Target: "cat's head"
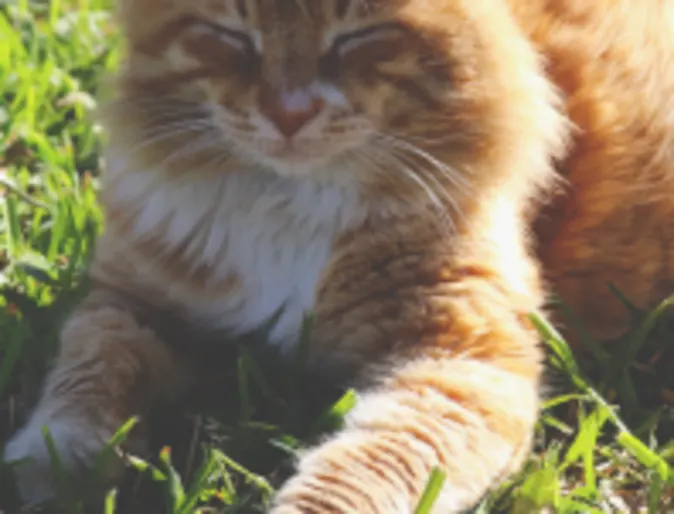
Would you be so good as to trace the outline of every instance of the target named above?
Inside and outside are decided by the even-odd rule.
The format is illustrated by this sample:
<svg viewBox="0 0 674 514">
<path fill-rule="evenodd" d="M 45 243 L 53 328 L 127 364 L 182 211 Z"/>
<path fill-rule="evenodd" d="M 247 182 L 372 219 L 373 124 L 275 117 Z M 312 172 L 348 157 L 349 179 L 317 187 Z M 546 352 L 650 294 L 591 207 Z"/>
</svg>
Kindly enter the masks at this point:
<svg viewBox="0 0 674 514">
<path fill-rule="evenodd" d="M 475 155 L 487 155 L 497 132 L 506 126 L 510 101 L 528 105 L 517 70 L 536 71 L 534 60 L 518 40 L 506 11 L 498 2 L 451 0 L 120 0 L 120 20 L 126 34 L 129 54 L 121 74 L 119 102 L 113 103 L 114 130 L 132 136 L 147 155 L 177 168 L 219 168 L 225 172 L 234 159 L 270 169 L 280 174 L 300 177 L 330 169 L 330 163 L 342 162 L 375 175 L 390 175 L 398 168 L 403 176 L 420 167 L 431 168 L 443 162 L 458 168 L 470 166 Z M 416 187 L 417 177 L 405 177 L 407 187 Z"/>
</svg>

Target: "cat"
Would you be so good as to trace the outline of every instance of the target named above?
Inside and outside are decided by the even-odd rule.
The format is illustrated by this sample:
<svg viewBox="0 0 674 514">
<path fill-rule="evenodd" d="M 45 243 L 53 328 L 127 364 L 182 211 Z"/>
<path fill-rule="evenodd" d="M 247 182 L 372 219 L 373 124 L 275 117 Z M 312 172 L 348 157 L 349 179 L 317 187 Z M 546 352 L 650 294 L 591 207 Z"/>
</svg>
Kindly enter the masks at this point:
<svg viewBox="0 0 674 514">
<path fill-rule="evenodd" d="M 605 285 L 612 281 L 638 306 L 649 307 L 674 291 L 674 200 L 674 2 L 663 0 L 118 0 L 119 21 L 127 42 L 127 56 L 116 81 L 116 95 L 102 114 L 110 138 L 101 196 L 107 222 L 89 271 L 93 289 L 63 328 L 60 353 L 33 415 L 6 447 L 5 459 L 29 459 L 15 470 L 25 500 L 41 501 L 54 493 L 41 426 L 48 425 L 66 467 L 82 471 L 121 424 L 179 390 L 186 379 L 182 364 L 162 338 L 163 312 L 197 330 L 224 330 L 236 337 L 273 321 L 266 341 L 284 355 L 293 354 L 307 311 L 314 317 L 307 363 L 337 381 L 357 386 L 359 400 L 341 430 L 302 455 L 295 475 L 281 488 L 270 508 L 273 514 L 316 513 L 410 514 L 435 466 L 447 475 L 434 512 L 449 513 L 471 508 L 488 490 L 519 469 L 529 451 L 538 411 L 544 356 L 529 313 L 559 318 L 545 303 L 547 292 L 555 291 L 582 316 L 593 336 L 609 338 L 624 331 L 630 318 Z"/>
</svg>

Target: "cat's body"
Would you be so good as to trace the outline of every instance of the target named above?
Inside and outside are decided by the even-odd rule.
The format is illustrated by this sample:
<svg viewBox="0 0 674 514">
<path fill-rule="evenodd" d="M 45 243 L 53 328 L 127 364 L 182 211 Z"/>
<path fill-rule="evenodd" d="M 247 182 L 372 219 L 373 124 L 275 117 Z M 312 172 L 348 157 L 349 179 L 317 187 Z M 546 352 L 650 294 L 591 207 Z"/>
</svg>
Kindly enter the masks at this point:
<svg viewBox="0 0 674 514">
<path fill-rule="evenodd" d="M 106 115 L 111 141 L 102 199 L 108 220 L 91 268 L 95 288 L 64 329 L 62 351 L 35 416 L 7 448 L 8 458 L 35 457 L 38 464 L 17 472 L 27 498 L 48 496 L 49 478 L 39 425 L 48 422 L 68 465 L 85 461 L 128 416 L 143 413 L 158 396 L 174 394 L 182 368 L 159 337 L 161 318 L 147 324 L 137 311 L 155 308 L 182 317 L 197 330 L 222 329 L 236 337 L 275 319 L 269 342 L 288 353 L 298 341 L 305 310 L 315 313 L 309 363 L 360 385 L 362 394 L 343 431 L 307 455 L 278 497 L 274 513 L 409 513 L 435 464 L 448 472 L 437 513 L 468 508 L 491 486 L 518 467 L 528 448 L 537 410 L 542 353 L 527 314 L 542 309 L 546 292 L 541 275 L 584 317 L 595 334 L 608 337 L 626 329 L 627 315 L 605 286 L 611 281 L 640 306 L 650 306 L 674 290 L 672 257 L 674 200 L 674 2 L 653 0 L 311 0 L 203 1 L 121 0 L 121 18 L 132 48 L 119 82 L 119 98 Z"/>
</svg>

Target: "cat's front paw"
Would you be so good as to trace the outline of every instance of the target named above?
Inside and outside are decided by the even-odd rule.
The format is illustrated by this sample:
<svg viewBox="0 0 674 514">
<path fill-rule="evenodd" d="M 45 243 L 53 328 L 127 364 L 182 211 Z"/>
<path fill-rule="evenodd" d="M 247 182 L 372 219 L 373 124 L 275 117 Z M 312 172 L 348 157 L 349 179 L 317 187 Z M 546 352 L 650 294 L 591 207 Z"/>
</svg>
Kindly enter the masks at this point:
<svg viewBox="0 0 674 514">
<path fill-rule="evenodd" d="M 37 504 L 56 499 L 59 487 L 59 479 L 43 431 L 43 425 L 47 427 L 60 462 L 68 475 L 72 483 L 80 483 L 79 479 L 85 476 L 85 472 L 90 469 L 114 432 L 108 429 L 97 426 L 83 417 L 75 415 L 62 416 L 57 419 L 47 420 L 40 419 L 40 414 L 36 413 L 32 420 L 9 441 L 5 448 L 3 457 L 6 462 L 13 463 L 12 468 L 19 492 L 23 501 L 29 504 Z M 111 472 L 114 465 L 105 472 Z"/>
<path fill-rule="evenodd" d="M 394 433 L 378 433 L 374 431 L 345 431 L 303 456 L 300 461 L 297 472 L 281 489 L 277 495 L 271 510 L 271 514 L 409 514 L 413 512 L 429 469 L 414 450 L 414 446 Z M 446 514 L 456 511 L 448 509 L 437 511 Z M 419 450 L 423 457 L 424 447 Z"/>
</svg>

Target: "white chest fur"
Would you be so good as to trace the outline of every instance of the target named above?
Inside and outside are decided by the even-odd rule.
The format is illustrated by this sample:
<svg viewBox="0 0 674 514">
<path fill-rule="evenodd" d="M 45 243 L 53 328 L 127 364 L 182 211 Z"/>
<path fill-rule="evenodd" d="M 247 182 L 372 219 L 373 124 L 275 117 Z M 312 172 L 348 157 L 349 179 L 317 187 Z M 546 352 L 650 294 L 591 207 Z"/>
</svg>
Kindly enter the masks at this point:
<svg viewBox="0 0 674 514">
<path fill-rule="evenodd" d="M 263 326 L 276 315 L 280 315 L 269 335 L 270 343 L 289 349 L 298 341 L 304 316 L 314 305 L 317 284 L 330 257 L 335 236 L 362 221 L 366 214 L 355 185 L 330 183 L 311 180 L 293 180 L 256 172 L 229 173 L 210 177 L 186 177 L 169 183 L 156 172 L 116 174 L 112 166 L 105 188 L 123 202 L 142 206 L 134 219 L 133 232 L 138 236 L 160 230 L 162 241 L 169 248 L 182 246 L 188 262 L 196 268 L 204 266 L 211 270 L 213 282 L 235 276 L 239 285 L 234 292 L 213 300 L 189 294 L 189 302 L 178 284 L 165 284 L 162 288 L 173 300 L 184 304 L 187 311 L 198 323 L 238 333 L 245 333 Z"/>
</svg>

